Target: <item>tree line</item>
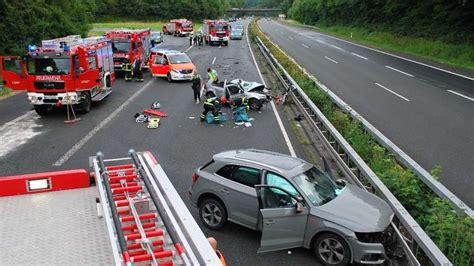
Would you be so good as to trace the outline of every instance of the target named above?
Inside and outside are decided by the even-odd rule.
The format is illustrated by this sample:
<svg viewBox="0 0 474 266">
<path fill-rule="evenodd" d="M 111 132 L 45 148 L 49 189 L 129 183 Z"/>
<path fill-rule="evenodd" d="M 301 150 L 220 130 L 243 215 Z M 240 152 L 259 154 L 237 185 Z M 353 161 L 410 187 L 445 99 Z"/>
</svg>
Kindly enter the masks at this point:
<svg viewBox="0 0 474 266">
<path fill-rule="evenodd" d="M 362 27 L 375 31 L 383 31 L 392 33 L 399 36 L 412 36 L 458 43 L 467 43 L 474 44 L 474 0 L 413 0 L 409 1 L 403 0 L 293 0 L 288 13 L 290 18 L 308 24 L 328 26 L 338 25 Z"/>
<path fill-rule="evenodd" d="M 125 18 L 141 20 L 159 20 L 184 17 L 197 20 L 205 18 L 217 18 L 223 15 L 228 8 L 245 6 L 245 0 L 124 0 L 71 0 L 67 1 L 59 0 L 0 0 L 0 47 L 0 54 L 24 54 L 28 44 L 37 43 L 44 39 L 55 38 L 72 34 L 78 34 L 85 36 L 91 27 L 91 23 L 102 19 L 119 18 Z"/>
</svg>

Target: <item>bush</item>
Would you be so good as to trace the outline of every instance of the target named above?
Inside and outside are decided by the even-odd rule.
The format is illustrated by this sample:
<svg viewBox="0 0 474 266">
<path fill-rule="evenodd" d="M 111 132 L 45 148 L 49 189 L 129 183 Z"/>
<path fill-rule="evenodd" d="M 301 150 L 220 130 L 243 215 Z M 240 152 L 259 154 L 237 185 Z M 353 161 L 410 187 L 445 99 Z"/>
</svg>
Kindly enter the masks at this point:
<svg viewBox="0 0 474 266">
<path fill-rule="evenodd" d="M 250 26 L 251 36 L 258 36 L 281 64 L 288 72 L 349 143 L 386 185 L 448 258 L 456 265 L 472 265 L 474 261 L 474 225 L 472 220 L 463 213 L 459 214 L 453 211 L 453 206 L 447 201 L 439 198 L 422 182 L 416 176 L 413 172 L 404 168 L 380 145 L 366 132 L 358 121 L 352 120 L 349 114 L 345 113 L 335 105 L 324 91 L 317 87 L 315 83 L 289 58 L 276 46 L 272 44 L 268 38 L 258 27 L 254 20 Z M 439 167 L 434 170 L 439 171 Z"/>
</svg>

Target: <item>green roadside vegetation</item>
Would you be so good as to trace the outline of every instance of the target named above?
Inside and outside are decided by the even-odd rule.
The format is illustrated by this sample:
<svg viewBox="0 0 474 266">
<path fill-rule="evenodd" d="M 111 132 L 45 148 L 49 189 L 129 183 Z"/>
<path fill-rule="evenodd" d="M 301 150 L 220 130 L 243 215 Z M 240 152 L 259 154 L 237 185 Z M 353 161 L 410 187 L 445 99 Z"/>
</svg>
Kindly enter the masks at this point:
<svg viewBox="0 0 474 266">
<path fill-rule="evenodd" d="M 397 36 L 388 32 L 372 31 L 365 28 L 346 26 L 326 26 L 322 25 L 312 26 L 303 24 L 293 20 L 286 20 L 290 24 L 312 28 L 318 31 L 325 33 L 351 41 L 387 51 L 406 54 L 430 60 L 436 62 L 466 69 L 474 73 L 474 46 L 466 44 L 457 44 L 423 38 L 419 38 L 407 36 Z"/>
<path fill-rule="evenodd" d="M 9 88 L 1 86 L 2 83 L 3 85 L 3 80 L 1 74 L 0 77 L 0 98 L 7 96 L 13 91 Z"/>
<path fill-rule="evenodd" d="M 324 114 L 378 176 L 416 220 L 425 231 L 454 265 L 474 265 L 474 222 L 463 213 L 454 211 L 454 207 L 446 200 L 441 199 L 436 195 L 411 171 L 404 168 L 380 145 L 369 134 L 365 132 L 360 122 L 351 119 L 350 115 L 344 112 L 335 105 L 326 93 L 322 90 L 287 56 L 276 46 L 271 43 L 269 38 L 262 32 L 254 20 L 250 28 L 250 33 L 253 40 L 257 35 L 270 50 L 280 63 Z"/>
</svg>

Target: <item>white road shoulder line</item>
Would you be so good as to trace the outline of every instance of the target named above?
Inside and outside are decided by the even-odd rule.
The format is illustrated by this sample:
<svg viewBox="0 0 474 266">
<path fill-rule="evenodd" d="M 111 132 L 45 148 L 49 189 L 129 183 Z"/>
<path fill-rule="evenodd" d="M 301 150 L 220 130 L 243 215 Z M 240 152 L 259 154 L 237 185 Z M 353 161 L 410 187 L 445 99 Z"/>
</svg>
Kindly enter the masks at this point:
<svg viewBox="0 0 474 266">
<path fill-rule="evenodd" d="M 289 150 L 290 154 L 292 157 L 296 157 L 296 154 L 288 135 L 280 117 L 276 108 L 274 101 L 270 102 L 278 124 L 280 128 L 283 135 L 285 141 Z M 260 78 L 263 84 L 266 86 L 266 84 L 259 67 L 256 61 L 255 56 L 252 49 L 251 48 L 248 35 L 249 37 L 248 30 L 249 24 L 247 24 L 246 30 L 246 34 L 247 44 L 249 48 L 252 58 L 256 67 Z"/>
<path fill-rule="evenodd" d="M 470 80 L 474 81 L 474 77 L 471 77 L 467 76 L 454 72 L 437 67 L 417 61 L 393 54 L 386 52 L 373 48 L 359 44 L 342 39 L 328 35 L 322 34 L 323 35 L 329 38 L 330 38 L 354 45 L 360 47 L 380 53 L 394 57 L 400 59 L 420 65 L 440 71 L 461 77 Z M 275 22 L 278 25 L 285 27 L 279 23 Z"/>
<path fill-rule="evenodd" d="M 360 55 L 356 53 L 351 52 L 352 55 L 356 56 L 365 60 L 368 60 L 368 58 Z"/>
<path fill-rule="evenodd" d="M 449 92 L 464 98 L 470 100 L 470 101 L 474 101 L 474 98 L 470 97 L 455 91 L 451 90 L 446 90 Z"/>
<path fill-rule="evenodd" d="M 395 95 L 404 100 L 409 102 L 410 100 L 407 98 L 393 91 L 378 83 L 374 83 L 378 86 Z"/>
<path fill-rule="evenodd" d="M 186 53 L 194 47 L 195 46 L 191 46 L 185 50 L 184 53 Z"/>
<path fill-rule="evenodd" d="M 215 56 L 211 64 L 214 65 L 215 61 L 216 61 L 216 57 Z"/>
<path fill-rule="evenodd" d="M 52 165 L 54 166 L 61 166 L 66 162 L 78 151 L 103 128 L 114 118 L 137 97 L 150 85 L 153 83 L 153 78 L 144 85 L 137 91 L 127 100 L 123 103 L 108 116 L 98 125 L 92 129 L 89 133 L 78 142 L 62 156 Z"/>
<path fill-rule="evenodd" d="M 306 48 L 309 48 L 309 46 L 303 43 L 302 46 Z"/>
<path fill-rule="evenodd" d="M 336 64 L 338 64 L 338 62 L 337 61 L 326 56 L 324 56 L 326 59 Z"/>
<path fill-rule="evenodd" d="M 414 75 L 408 73 L 392 67 L 387 65 L 385 67 L 387 68 L 395 71 L 401 73 L 410 77 L 414 77 Z"/>
</svg>

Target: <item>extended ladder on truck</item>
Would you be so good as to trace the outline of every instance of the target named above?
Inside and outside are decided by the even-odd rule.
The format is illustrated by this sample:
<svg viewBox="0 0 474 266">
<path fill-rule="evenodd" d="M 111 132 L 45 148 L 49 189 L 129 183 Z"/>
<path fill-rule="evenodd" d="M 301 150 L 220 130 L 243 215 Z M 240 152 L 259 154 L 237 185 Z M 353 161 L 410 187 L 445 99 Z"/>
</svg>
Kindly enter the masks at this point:
<svg viewBox="0 0 474 266">
<path fill-rule="evenodd" d="M 103 213 L 108 229 L 114 257 L 116 264 L 129 264 L 139 262 L 154 265 L 220 265 L 220 261 L 214 252 L 163 170 L 150 153 L 137 153 L 130 150 L 130 157 L 106 160 L 100 153 L 91 160 L 94 168 Z"/>
</svg>

